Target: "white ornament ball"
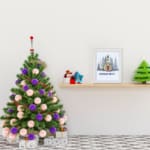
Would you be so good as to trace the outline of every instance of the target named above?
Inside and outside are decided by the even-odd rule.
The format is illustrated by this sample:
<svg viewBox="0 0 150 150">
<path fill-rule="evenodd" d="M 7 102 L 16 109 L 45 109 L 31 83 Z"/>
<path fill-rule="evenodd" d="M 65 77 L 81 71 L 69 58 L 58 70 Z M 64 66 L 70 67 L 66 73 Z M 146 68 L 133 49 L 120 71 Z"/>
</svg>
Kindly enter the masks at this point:
<svg viewBox="0 0 150 150">
<path fill-rule="evenodd" d="M 6 127 L 2 129 L 2 136 L 6 138 L 9 134 L 10 130 L 8 127 Z"/>
<path fill-rule="evenodd" d="M 41 98 L 37 97 L 34 99 L 34 103 L 38 105 L 39 104 L 41 103 Z"/>
<path fill-rule="evenodd" d="M 10 124 L 12 127 L 17 120 L 14 118 L 10 120 Z"/>
<path fill-rule="evenodd" d="M 40 107 L 42 111 L 48 110 L 47 109 L 47 105 L 46 104 L 42 104 Z"/>
<path fill-rule="evenodd" d="M 20 84 L 23 86 L 27 85 L 26 84 L 25 80 L 22 80 Z"/>
<path fill-rule="evenodd" d="M 58 101 L 57 97 L 54 96 L 52 102 L 52 103 L 56 103 Z"/>
<path fill-rule="evenodd" d="M 64 118 L 60 118 L 59 121 L 60 125 L 64 125 L 65 121 L 65 119 Z"/>
<path fill-rule="evenodd" d="M 29 128 L 33 128 L 35 124 L 33 120 L 30 120 L 30 122 L 29 120 L 27 124 Z"/>
<path fill-rule="evenodd" d="M 20 119 L 22 119 L 24 115 L 24 113 L 20 111 L 20 112 L 17 113 L 17 117 Z"/>
<path fill-rule="evenodd" d="M 50 115 L 46 115 L 45 119 L 48 123 L 49 122 L 52 120 L 52 116 Z"/>
<path fill-rule="evenodd" d="M 35 68 L 32 70 L 32 73 L 37 75 L 38 73 L 39 75 L 39 69 Z"/>
<path fill-rule="evenodd" d="M 23 111 L 23 105 L 18 105 L 17 107 L 17 111 Z"/>
<path fill-rule="evenodd" d="M 32 96 L 34 93 L 35 92 L 31 89 L 28 89 L 26 92 L 27 96 Z"/>
<path fill-rule="evenodd" d="M 20 95 L 16 95 L 15 97 L 15 101 L 17 101 L 17 102 L 21 100 L 22 100 L 22 96 Z"/>
<path fill-rule="evenodd" d="M 46 137 L 47 133 L 45 130 L 40 130 L 39 135 L 42 139 L 43 138 Z"/>
<path fill-rule="evenodd" d="M 26 136 L 27 134 L 27 129 L 23 128 L 19 131 L 19 134 L 22 136 Z"/>
</svg>

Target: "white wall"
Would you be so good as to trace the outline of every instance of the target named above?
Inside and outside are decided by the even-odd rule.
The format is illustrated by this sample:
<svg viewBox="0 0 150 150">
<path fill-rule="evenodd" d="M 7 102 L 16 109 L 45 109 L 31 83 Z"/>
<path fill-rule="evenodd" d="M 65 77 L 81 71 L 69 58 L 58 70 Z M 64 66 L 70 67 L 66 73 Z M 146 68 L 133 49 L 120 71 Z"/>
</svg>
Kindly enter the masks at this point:
<svg viewBox="0 0 150 150">
<path fill-rule="evenodd" d="M 58 86 L 62 79 L 64 73 L 67 68 L 73 71 L 77 70 L 84 74 L 84 80 L 88 82 L 92 81 L 92 65 L 93 59 L 92 57 L 94 48 L 124 48 L 123 57 L 123 82 L 130 82 L 132 78 L 134 70 L 143 58 L 147 59 L 150 63 L 150 5 L 150 0 L 63 0 L 46 0 L 42 1 L 38 0 L 23 0 L 25 1 L 15 0 L 11 1 L 7 0 L 4 1 L 0 1 L 0 68 L 1 76 L 0 81 L 1 85 L 0 100 L 0 114 L 2 114 L 2 109 L 8 100 L 8 97 L 10 93 L 10 88 L 14 86 L 14 81 L 16 80 L 16 76 L 24 60 L 29 53 L 30 44 L 28 38 L 31 34 L 35 36 L 35 48 L 40 57 L 46 61 L 48 66 L 46 72 L 51 77 L 51 81 L 54 85 L 56 90 L 64 105 L 69 117 L 68 126 L 70 134 L 150 134 L 150 92 L 148 88 L 100 88 L 62 89 Z"/>
</svg>

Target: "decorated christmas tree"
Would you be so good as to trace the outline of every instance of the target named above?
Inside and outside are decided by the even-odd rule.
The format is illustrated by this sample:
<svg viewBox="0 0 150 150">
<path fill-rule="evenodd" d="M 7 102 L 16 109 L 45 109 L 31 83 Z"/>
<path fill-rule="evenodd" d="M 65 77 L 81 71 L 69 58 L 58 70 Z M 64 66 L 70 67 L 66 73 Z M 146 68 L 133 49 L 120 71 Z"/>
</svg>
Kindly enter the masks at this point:
<svg viewBox="0 0 150 150">
<path fill-rule="evenodd" d="M 31 41 L 31 45 L 30 54 L 26 61 L 25 59 L 22 69 L 21 67 L 21 72 L 17 75 L 16 86 L 13 88 L 11 90 L 10 100 L 8 101 L 6 106 L 4 109 L 4 115 L 1 116 L 2 122 L 3 132 L 3 136 L 10 139 L 14 140 L 18 137 L 25 138 L 29 140 L 34 140 L 36 135 L 41 138 L 44 138 L 50 136 L 55 136 L 56 132 L 65 130 L 66 118 L 65 111 L 63 110 L 63 106 L 60 101 L 55 92 L 50 82 L 50 78 L 45 74 L 44 70 L 46 67 L 45 63 L 40 59 L 39 60 L 38 54 L 34 53 L 33 44 L 33 38 L 31 35 L 30 39 Z"/>
<path fill-rule="evenodd" d="M 150 67 L 148 63 L 144 60 L 140 63 L 140 64 L 136 71 L 135 72 L 133 79 L 135 81 L 141 83 L 146 84 L 147 81 L 150 81 Z"/>
</svg>

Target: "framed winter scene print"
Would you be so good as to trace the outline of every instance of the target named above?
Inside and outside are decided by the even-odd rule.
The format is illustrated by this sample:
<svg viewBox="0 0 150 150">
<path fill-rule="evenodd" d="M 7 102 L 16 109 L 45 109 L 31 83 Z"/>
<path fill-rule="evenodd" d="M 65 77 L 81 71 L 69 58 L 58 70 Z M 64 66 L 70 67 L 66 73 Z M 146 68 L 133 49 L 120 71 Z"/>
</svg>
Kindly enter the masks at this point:
<svg viewBox="0 0 150 150">
<path fill-rule="evenodd" d="M 104 48 L 102 49 L 96 49 L 95 55 L 94 71 L 94 75 L 95 83 L 121 83 L 122 77 L 122 49 L 117 49 L 119 48 L 114 49 L 108 48 Z"/>
</svg>

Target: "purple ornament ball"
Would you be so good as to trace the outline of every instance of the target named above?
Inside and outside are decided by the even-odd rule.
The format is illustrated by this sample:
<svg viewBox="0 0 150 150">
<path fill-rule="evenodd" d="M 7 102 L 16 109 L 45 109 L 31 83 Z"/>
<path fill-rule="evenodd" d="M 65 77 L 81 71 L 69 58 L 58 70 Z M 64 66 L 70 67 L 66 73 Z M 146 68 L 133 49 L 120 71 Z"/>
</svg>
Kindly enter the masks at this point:
<svg viewBox="0 0 150 150">
<path fill-rule="evenodd" d="M 39 92 L 40 95 L 44 95 L 45 94 L 45 90 L 44 89 L 40 89 Z"/>
<path fill-rule="evenodd" d="M 26 86 L 23 86 L 23 90 L 26 91 L 29 89 L 28 85 L 24 85 Z"/>
<path fill-rule="evenodd" d="M 22 70 L 22 74 L 25 75 L 29 74 L 28 73 L 28 69 L 27 68 L 23 68 Z"/>
<path fill-rule="evenodd" d="M 15 127 L 12 127 L 10 131 L 11 131 L 12 134 L 16 134 L 18 131 L 19 130 Z"/>
<path fill-rule="evenodd" d="M 58 113 L 54 113 L 53 115 L 53 119 L 56 120 L 58 120 L 60 117 Z"/>
<path fill-rule="evenodd" d="M 39 114 L 36 115 L 36 120 L 41 121 L 43 120 L 43 115 L 39 113 Z"/>
<path fill-rule="evenodd" d="M 47 96 L 50 97 L 52 96 L 52 92 L 50 91 L 49 91 Z"/>
<path fill-rule="evenodd" d="M 34 140 L 35 139 L 35 135 L 31 133 L 29 134 L 28 135 L 28 139 L 30 140 Z"/>
<path fill-rule="evenodd" d="M 21 81 L 21 79 L 17 79 L 15 83 L 16 83 L 16 85 L 20 83 Z"/>
<path fill-rule="evenodd" d="M 40 76 L 41 74 L 41 77 L 46 77 L 46 76 L 45 72 L 41 72 Z"/>
<path fill-rule="evenodd" d="M 49 130 L 51 134 L 55 134 L 56 132 L 56 128 L 55 127 L 51 127 L 50 129 L 49 127 Z"/>
<path fill-rule="evenodd" d="M 35 104 L 31 104 L 30 103 L 29 108 L 31 111 L 35 111 L 36 109 L 36 105 Z"/>
<path fill-rule="evenodd" d="M 15 111 L 11 108 L 10 107 L 7 111 L 7 112 L 12 113 Z"/>
<path fill-rule="evenodd" d="M 32 79 L 31 82 L 33 86 L 34 84 L 34 86 L 38 84 L 40 82 L 36 79 Z"/>
</svg>

